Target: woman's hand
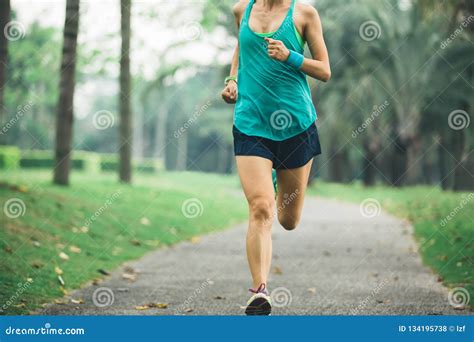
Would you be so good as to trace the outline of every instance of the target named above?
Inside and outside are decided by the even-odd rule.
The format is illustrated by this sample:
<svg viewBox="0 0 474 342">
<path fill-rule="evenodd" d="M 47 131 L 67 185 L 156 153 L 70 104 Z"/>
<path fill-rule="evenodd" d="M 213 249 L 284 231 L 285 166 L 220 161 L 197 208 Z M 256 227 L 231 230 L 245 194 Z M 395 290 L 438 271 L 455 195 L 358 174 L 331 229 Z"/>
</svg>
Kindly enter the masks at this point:
<svg viewBox="0 0 474 342">
<path fill-rule="evenodd" d="M 287 61 L 290 55 L 290 51 L 289 50 L 284 44 L 282 41 L 276 40 L 269 38 L 265 38 L 265 40 L 268 44 L 268 53 L 270 57 L 276 60 L 283 62 Z"/>
<path fill-rule="evenodd" d="M 230 80 L 222 92 L 221 95 L 224 101 L 229 104 L 235 104 L 237 99 L 238 90 L 237 89 L 237 84 L 234 80 Z"/>
</svg>

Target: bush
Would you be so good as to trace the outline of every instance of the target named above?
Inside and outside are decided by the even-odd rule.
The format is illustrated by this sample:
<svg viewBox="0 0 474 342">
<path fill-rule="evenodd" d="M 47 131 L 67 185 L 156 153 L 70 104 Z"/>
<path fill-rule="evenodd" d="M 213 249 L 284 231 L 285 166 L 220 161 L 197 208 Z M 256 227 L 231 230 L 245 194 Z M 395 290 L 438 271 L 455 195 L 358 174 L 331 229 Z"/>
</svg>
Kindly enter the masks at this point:
<svg viewBox="0 0 474 342">
<path fill-rule="evenodd" d="M 22 168 L 54 168 L 54 152 L 49 150 L 31 150 L 29 151 L 22 151 L 21 155 L 20 164 Z M 92 152 L 78 151 L 74 151 L 72 155 L 71 165 L 71 169 L 89 172 L 98 172 L 100 169 L 100 156 L 97 154 Z"/>
<path fill-rule="evenodd" d="M 158 159 L 144 159 L 140 161 L 134 161 L 133 166 L 134 170 L 138 172 L 151 173 L 157 172 L 163 169 L 163 162 Z M 103 171 L 107 171 L 118 172 L 119 166 L 119 156 L 112 154 L 101 154 L 100 169 Z"/>
<path fill-rule="evenodd" d="M 21 152 L 20 167 L 23 168 L 52 168 L 54 164 L 54 155 L 52 151 L 42 150 L 26 150 Z"/>
<path fill-rule="evenodd" d="M 101 157 L 100 163 L 100 167 L 101 171 L 110 171 L 117 172 L 118 170 L 119 165 L 118 156 L 113 154 L 102 154 Z"/>
<path fill-rule="evenodd" d="M 13 146 L 0 146 L 0 169 L 17 169 L 19 165 L 20 159 L 20 151 L 17 147 Z"/>
</svg>

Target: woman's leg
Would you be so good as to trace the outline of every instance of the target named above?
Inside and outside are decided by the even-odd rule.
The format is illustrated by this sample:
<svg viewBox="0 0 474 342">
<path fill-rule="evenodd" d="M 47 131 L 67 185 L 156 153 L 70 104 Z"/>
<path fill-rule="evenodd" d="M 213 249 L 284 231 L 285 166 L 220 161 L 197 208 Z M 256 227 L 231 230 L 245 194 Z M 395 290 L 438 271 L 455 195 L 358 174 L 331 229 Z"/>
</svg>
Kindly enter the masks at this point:
<svg viewBox="0 0 474 342">
<path fill-rule="evenodd" d="M 237 167 L 242 186 L 249 205 L 249 221 L 246 244 L 247 250 L 247 255 L 249 266 L 253 280 L 253 288 L 257 289 L 262 283 L 266 284 L 270 268 L 272 253 L 272 247 L 271 230 L 274 216 L 275 202 L 275 197 L 272 179 L 272 161 L 264 158 L 251 156 L 237 156 Z"/>
<path fill-rule="evenodd" d="M 312 160 L 304 166 L 296 169 L 278 170 L 277 175 L 278 188 L 277 209 L 278 219 L 281 225 L 287 230 L 291 230 L 295 229 L 300 220 L 304 202 L 304 197 L 307 186 L 313 160 Z"/>
</svg>

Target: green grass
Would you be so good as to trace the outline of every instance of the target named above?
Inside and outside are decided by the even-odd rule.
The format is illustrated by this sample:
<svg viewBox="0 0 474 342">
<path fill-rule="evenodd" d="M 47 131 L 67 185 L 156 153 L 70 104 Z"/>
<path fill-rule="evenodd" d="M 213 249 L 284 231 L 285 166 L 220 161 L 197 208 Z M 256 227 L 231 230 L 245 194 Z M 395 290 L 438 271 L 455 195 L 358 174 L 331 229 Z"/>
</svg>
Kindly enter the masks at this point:
<svg viewBox="0 0 474 342">
<path fill-rule="evenodd" d="M 154 175 L 137 175 L 133 187 L 117 183 L 115 174 L 90 175 L 74 173 L 70 188 L 53 186 L 50 181 L 52 175 L 48 172 L 31 171 L 3 172 L 0 176 L 0 253 L 0 307 L 4 314 L 25 314 L 56 298 L 63 296 L 65 292 L 79 287 L 89 281 L 101 277 L 99 270 L 111 271 L 125 261 L 138 258 L 147 252 L 157 248 L 223 228 L 244 220 L 247 214 L 245 202 L 241 197 L 237 178 L 198 173 L 161 173 Z M 16 197 L 24 203 L 26 210 L 23 216 L 16 218 L 8 217 L 3 210 L 7 201 Z M 191 219 L 182 214 L 183 201 L 193 198 L 200 200 L 194 208 L 199 212 L 202 203 L 202 214 Z M 55 271 L 56 266 L 62 270 L 65 286 L 62 287 Z M 94 215 L 87 232 L 80 231 Z M 64 260 L 58 255 L 62 252 L 69 256 L 69 260 Z M 79 253 L 71 251 L 71 246 L 81 248 Z M 190 204 L 189 215 L 195 213 Z"/>
<path fill-rule="evenodd" d="M 444 192 L 437 187 L 421 186 L 401 189 L 379 186 L 371 188 L 366 188 L 359 184 L 346 185 L 327 183 L 318 183 L 310 189 L 310 193 L 325 197 L 330 197 L 359 203 L 368 198 L 373 198 L 380 202 L 382 208 L 395 216 L 407 219 L 414 224 L 414 233 L 419 245 L 423 261 L 439 274 L 448 287 L 463 287 L 467 289 L 472 297 L 469 305 L 473 306 L 474 290 L 474 194 L 466 192 L 462 193 Z"/>
</svg>

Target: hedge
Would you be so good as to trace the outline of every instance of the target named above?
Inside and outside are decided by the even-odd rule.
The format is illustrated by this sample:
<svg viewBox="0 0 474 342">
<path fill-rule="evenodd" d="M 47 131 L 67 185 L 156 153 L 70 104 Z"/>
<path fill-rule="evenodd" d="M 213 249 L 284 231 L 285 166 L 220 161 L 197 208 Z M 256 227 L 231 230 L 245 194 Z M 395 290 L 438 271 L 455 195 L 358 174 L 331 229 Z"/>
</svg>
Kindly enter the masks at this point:
<svg viewBox="0 0 474 342">
<path fill-rule="evenodd" d="M 20 163 L 20 151 L 17 147 L 13 146 L 0 146 L 0 169 L 16 169 L 19 167 Z"/>
<path fill-rule="evenodd" d="M 89 172 L 110 171 L 117 172 L 119 167 L 119 160 L 117 155 L 113 154 L 100 154 L 92 152 L 80 151 L 74 151 L 72 156 L 71 167 L 73 170 L 77 170 Z M 53 168 L 54 164 L 54 152 L 49 150 L 35 150 L 21 151 L 17 150 L 19 157 L 19 164 L 21 168 Z M 152 173 L 157 172 L 163 169 L 163 163 L 161 160 L 149 159 L 144 159 L 139 161 L 134 161 L 133 166 L 134 170 L 139 172 Z"/>
<path fill-rule="evenodd" d="M 21 151 L 20 167 L 24 168 L 52 168 L 54 165 L 54 152 L 49 150 L 30 150 L 28 151 Z M 98 172 L 100 169 L 100 156 L 97 154 L 92 152 L 78 151 L 74 151 L 71 160 L 71 168 L 74 170 L 78 170 L 90 172 Z"/>
<path fill-rule="evenodd" d="M 157 159 L 144 159 L 133 162 L 133 169 L 139 172 L 150 173 L 158 172 L 164 168 L 162 160 Z M 119 166 L 119 159 L 117 155 L 111 154 L 102 154 L 101 156 L 100 169 L 103 171 L 107 171 L 118 172 Z"/>
</svg>

